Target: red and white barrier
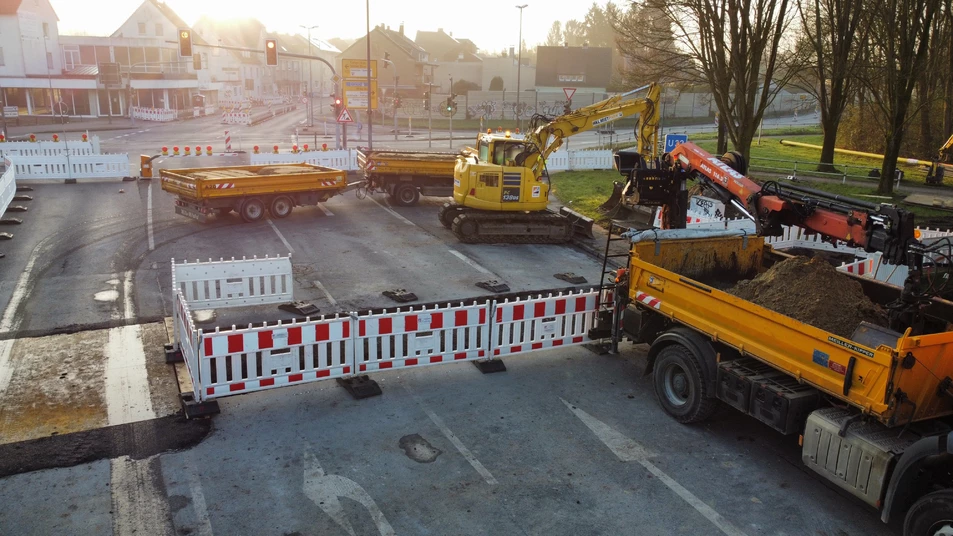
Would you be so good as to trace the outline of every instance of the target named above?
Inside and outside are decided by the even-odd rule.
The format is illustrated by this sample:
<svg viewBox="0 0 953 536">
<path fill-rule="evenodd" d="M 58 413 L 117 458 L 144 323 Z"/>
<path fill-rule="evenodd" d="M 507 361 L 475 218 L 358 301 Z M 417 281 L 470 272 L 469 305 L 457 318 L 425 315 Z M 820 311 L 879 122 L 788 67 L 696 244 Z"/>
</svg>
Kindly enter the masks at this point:
<svg viewBox="0 0 953 536">
<path fill-rule="evenodd" d="M 357 331 L 355 339 L 355 366 L 358 373 L 372 372 L 378 370 L 483 359 L 488 357 L 489 328 L 487 324 L 491 303 L 488 301 L 480 304 L 452 306 L 438 306 L 431 309 L 407 310 L 363 316 L 357 319 Z"/>
<path fill-rule="evenodd" d="M 246 112 L 225 112 L 223 115 L 223 123 L 228 124 L 251 125 L 252 121 L 251 114 Z"/>
<path fill-rule="evenodd" d="M 595 327 L 599 305 L 599 290 L 591 290 L 582 292 L 552 294 L 530 298 L 510 300 L 494 304 L 494 321 L 491 326 L 491 342 L 494 357 L 503 356 L 561 346 L 577 345 L 589 342 L 587 333 L 589 329 Z"/>
<path fill-rule="evenodd" d="M 130 107 L 132 116 L 134 119 L 138 119 L 150 121 L 165 122 L 175 121 L 176 117 L 176 111 L 167 109 L 156 108 L 138 107 Z"/>
<path fill-rule="evenodd" d="M 353 345 L 350 317 L 335 316 L 331 317 L 252 328 L 199 333 L 199 346 L 201 350 L 201 366 L 197 388 L 201 400 L 320 380 L 346 377 L 352 375 Z"/>
</svg>

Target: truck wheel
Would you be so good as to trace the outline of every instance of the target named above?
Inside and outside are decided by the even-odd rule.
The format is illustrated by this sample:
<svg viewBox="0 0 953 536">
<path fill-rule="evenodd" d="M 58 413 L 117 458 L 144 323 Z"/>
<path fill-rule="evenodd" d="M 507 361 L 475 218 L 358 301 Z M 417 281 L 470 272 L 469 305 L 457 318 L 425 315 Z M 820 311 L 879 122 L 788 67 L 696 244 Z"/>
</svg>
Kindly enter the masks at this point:
<svg viewBox="0 0 953 536">
<path fill-rule="evenodd" d="M 291 214 L 294 204 L 290 198 L 286 196 L 278 196 L 271 203 L 269 209 L 270 214 L 275 218 L 286 218 Z"/>
<path fill-rule="evenodd" d="M 904 536 L 953 536 L 953 489 L 944 489 L 927 494 L 916 501 L 908 511 L 904 521 L 903 532 Z"/>
<path fill-rule="evenodd" d="M 672 344 L 662 349 L 655 362 L 653 371 L 655 391 L 662 407 L 668 414 L 680 423 L 695 423 L 707 419 L 717 407 L 717 399 L 707 393 L 701 367 L 696 358 L 687 348 L 678 344 Z"/>
<path fill-rule="evenodd" d="M 420 194 L 416 186 L 409 184 L 398 185 L 393 196 L 396 203 L 400 206 L 414 206 L 419 200 Z"/>
<path fill-rule="evenodd" d="M 264 203 L 259 198 L 251 198 L 246 200 L 245 200 L 241 207 L 240 214 L 245 221 L 250 223 L 258 221 L 263 218 L 265 211 Z"/>
<path fill-rule="evenodd" d="M 228 215 L 232 210 L 232 208 L 228 207 L 222 207 L 220 208 L 216 208 L 216 213 L 219 217 L 223 217 Z"/>
</svg>

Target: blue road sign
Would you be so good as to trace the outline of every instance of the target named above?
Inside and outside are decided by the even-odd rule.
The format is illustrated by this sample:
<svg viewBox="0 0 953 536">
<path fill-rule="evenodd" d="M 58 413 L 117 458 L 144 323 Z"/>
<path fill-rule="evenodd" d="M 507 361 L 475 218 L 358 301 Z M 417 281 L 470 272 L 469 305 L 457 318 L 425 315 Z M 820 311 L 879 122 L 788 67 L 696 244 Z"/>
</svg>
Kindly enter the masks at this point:
<svg viewBox="0 0 953 536">
<path fill-rule="evenodd" d="M 665 152 L 671 152 L 678 145 L 684 143 L 688 141 L 688 134 L 667 134 L 665 137 Z"/>
</svg>

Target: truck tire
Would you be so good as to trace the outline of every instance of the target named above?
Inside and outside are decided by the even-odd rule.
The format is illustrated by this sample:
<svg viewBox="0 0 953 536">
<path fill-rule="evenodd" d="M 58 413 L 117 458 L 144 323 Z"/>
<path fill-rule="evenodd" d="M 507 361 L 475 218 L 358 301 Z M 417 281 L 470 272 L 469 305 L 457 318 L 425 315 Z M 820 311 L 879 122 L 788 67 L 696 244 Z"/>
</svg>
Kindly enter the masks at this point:
<svg viewBox="0 0 953 536">
<path fill-rule="evenodd" d="M 717 407 L 718 400 L 707 390 L 701 367 L 693 353 L 679 344 L 670 344 L 662 349 L 654 364 L 653 381 L 657 397 L 664 411 L 677 421 L 684 424 L 700 422 L 710 417 Z"/>
<path fill-rule="evenodd" d="M 904 521 L 903 536 L 953 536 L 953 489 L 944 489 L 927 494 L 916 501 L 908 511 Z"/>
<path fill-rule="evenodd" d="M 264 216 L 265 212 L 265 207 L 263 202 L 258 198 L 251 198 L 244 201 L 241 206 L 240 214 L 245 221 L 251 223 L 261 220 Z"/>
<path fill-rule="evenodd" d="M 294 204 L 293 200 L 287 196 L 279 196 L 273 199 L 269 207 L 269 212 L 271 216 L 277 219 L 285 218 L 289 216 L 293 210 Z"/>
<path fill-rule="evenodd" d="M 411 184 L 403 184 L 396 187 L 393 197 L 397 205 L 402 206 L 414 206 L 419 200 L 420 194 L 416 186 Z"/>
</svg>

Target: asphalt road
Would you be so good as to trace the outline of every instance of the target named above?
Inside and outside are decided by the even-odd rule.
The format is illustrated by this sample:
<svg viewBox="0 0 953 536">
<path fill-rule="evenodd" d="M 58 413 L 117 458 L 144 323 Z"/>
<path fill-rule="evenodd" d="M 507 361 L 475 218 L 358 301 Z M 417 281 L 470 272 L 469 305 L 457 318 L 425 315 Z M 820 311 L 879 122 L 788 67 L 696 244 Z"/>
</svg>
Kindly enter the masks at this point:
<svg viewBox="0 0 953 536">
<path fill-rule="evenodd" d="M 0 456 L 26 458 L 34 468 L 63 451 L 78 451 L 48 464 L 59 467 L 21 473 L 0 462 L 0 534 L 597 534 L 862 535 L 891 534 L 874 512 L 803 469 L 797 442 L 725 407 L 703 426 L 679 426 L 658 407 L 649 377 L 642 375 L 646 348 L 627 345 L 620 356 L 598 356 L 579 346 L 507 358 L 507 373 L 484 375 L 467 363 L 379 373 L 383 396 L 357 402 L 331 381 L 221 399 L 222 412 L 208 428 L 184 430 L 174 422 L 175 380 L 163 360 L 164 320 L 169 314 L 171 260 L 292 254 L 296 298 L 314 303 L 324 313 L 393 306 L 380 292 L 401 287 L 418 294 L 419 302 L 448 301 L 487 293 L 474 284 L 487 279 L 506 281 L 515 292 L 567 286 L 552 274 L 571 271 L 597 281 L 600 261 L 571 246 L 461 245 L 436 220 L 440 200 L 424 198 L 419 207 L 393 208 L 383 196 L 360 200 L 351 192 L 317 207 L 297 209 L 288 219 L 245 224 L 234 214 L 202 224 L 174 214 L 172 199 L 153 181 L 36 185 L 29 211 L 2 250 L 8 255 L 0 263 Z M 232 313 L 220 312 L 201 328 L 291 317 L 271 306 Z M 170 125 L 111 141 L 117 149 L 155 143 L 147 136 L 166 135 Z M 203 131 L 187 134 L 195 140 L 221 127 L 209 120 Z"/>
</svg>

